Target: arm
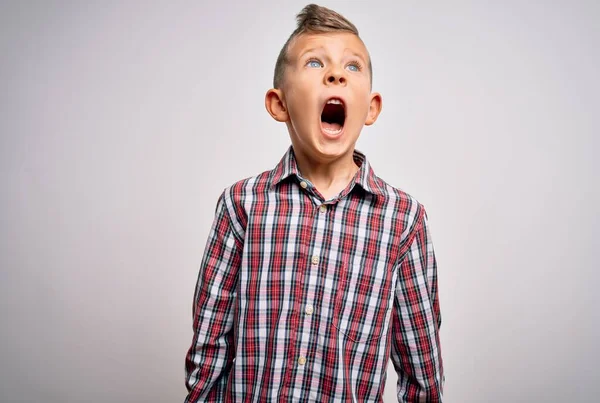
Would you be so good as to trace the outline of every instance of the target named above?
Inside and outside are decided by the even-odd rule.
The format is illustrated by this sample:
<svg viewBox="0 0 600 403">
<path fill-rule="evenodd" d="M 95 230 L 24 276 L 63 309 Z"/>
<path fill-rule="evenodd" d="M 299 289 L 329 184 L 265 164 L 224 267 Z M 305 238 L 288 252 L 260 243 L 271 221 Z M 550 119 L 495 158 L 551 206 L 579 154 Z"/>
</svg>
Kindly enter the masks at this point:
<svg viewBox="0 0 600 403">
<path fill-rule="evenodd" d="M 233 314 L 236 295 L 237 274 L 241 259 L 241 242 L 235 238 L 230 218 L 225 203 L 225 191 L 218 200 L 213 223 L 209 235 L 200 268 L 194 296 L 193 313 L 193 339 L 185 359 L 186 386 L 188 393 L 185 402 L 220 402 L 224 400 L 224 394 L 228 376 L 234 358 L 233 341 Z"/>
<path fill-rule="evenodd" d="M 392 320 L 392 345 L 391 358 L 398 376 L 397 395 L 399 403 L 418 402 L 442 402 L 444 376 L 439 337 L 439 331 L 441 320 L 437 286 L 437 266 L 425 211 L 423 210 L 419 217 L 407 250 L 400 262 Z"/>
</svg>

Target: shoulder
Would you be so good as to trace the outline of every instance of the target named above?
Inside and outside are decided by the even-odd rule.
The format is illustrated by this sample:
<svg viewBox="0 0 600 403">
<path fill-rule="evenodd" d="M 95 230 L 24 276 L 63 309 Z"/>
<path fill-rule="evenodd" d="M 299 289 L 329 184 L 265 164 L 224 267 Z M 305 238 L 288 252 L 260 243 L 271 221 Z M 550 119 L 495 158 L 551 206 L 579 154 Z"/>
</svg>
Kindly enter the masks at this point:
<svg viewBox="0 0 600 403">
<path fill-rule="evenodd" d="M 251 204 L 258 198 L 260 199 L 268 190 L 272 171 L 266 171 L 256 175 L 239 180 L 224 188 L 219 197 L 218 203 L 223 203 L 236 232 L 242 235 L 245 231 L 247 220 L 247 212 Z"/>
<path fill-rule="evenodd" d="M 417 217 L 425 211 L 424 205 L 415 197 L 402 188 L 390 184 L 386 181 L 376 176 L 376 180 L 384 198 L 384 203 L 389 204 L 388 208 L 392 207 L 395 210 L 402 215 L 408 218 L 413 217 Z"/>
<path fill-rule="evenodd" d="M 415 197 L 400 187 L 394 186 L 377 176 L 376 181 L 381 190 L 382 198 L 381 205 L 391 216 L 396 228 L 403 242 L 409 241 L 420 226 L 426 217 L 426 213 L 425 206 Z"/>
<path fill-rule="evenodd" d="M 404 234 L 408 231 L 418 222 L 424 212 L 424 207 L 416 198 L 400 187 L 394 186 L 376 174 L 369 160 L 364 153 L 355 149 L 355 159 L 363 160 L 363 164 L 361 168 L 363 172 L 360 181 L 364 188 L 370 193 L 375 195 L 376 202 L 375 205 L 388 220 L 390 219 L 394 225 L 393 231 Z"/>
<path fill-rule="evenodd" d="M 225 200 L 228 206 L 237 209 L 243 209 L 247 204 L 252 202 L 257 196 L 266 193 L 271 182 L 270 180 L 272 171 L 266 171 L 256 175 L 239 180 L 228 186 L 223 190 L 222 196 Z"/>
</svg>

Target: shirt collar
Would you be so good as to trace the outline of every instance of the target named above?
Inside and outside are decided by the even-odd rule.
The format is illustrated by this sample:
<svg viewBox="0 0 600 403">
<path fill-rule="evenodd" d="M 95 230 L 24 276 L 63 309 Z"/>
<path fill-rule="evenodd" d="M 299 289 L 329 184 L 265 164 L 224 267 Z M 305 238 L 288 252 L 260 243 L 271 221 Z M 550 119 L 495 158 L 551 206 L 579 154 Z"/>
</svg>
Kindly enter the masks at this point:
<svg viewBox="0 0 600 403">
<path fill-rule="evenodd" d="M 355 176 L 355 184 L 359 185 L 364 189 L 369 192 L 376 195 L 384 195 L 384 186 L 379 178 L 375 174 L 367 159 L 365 154 L 355 148 L 353 154 L 353 158 L 359 168 Z M 294 175 L 298 177 L 300 176 L 292 144 L 288 149 L 277 165 L 271 172 L 270 187 L 275 186 L 290 176 Z"/>
</svg>

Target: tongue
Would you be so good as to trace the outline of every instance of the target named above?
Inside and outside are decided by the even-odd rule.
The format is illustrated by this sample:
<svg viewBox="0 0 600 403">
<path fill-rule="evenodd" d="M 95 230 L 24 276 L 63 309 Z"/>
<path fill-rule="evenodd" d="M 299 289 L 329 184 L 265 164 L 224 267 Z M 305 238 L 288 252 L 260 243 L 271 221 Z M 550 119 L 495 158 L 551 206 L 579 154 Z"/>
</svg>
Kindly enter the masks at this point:
<svg viewBox="0 0 600 403">
<path fill-rule="evenodd" d="M 341 129 L 342 127 L 340 124 L 336 123 L 331 123 L 323 121 L 321 123 L 322 128 L 327 129 L 331 131 L 337 131 Z"/>
</svg>

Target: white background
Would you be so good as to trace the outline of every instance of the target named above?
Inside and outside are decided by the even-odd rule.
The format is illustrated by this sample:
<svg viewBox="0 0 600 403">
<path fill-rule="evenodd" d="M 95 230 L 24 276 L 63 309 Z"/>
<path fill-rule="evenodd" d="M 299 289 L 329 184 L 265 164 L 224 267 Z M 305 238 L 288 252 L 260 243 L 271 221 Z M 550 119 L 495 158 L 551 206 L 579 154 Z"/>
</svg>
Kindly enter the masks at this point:
<svg viewBox="0 0 600 403">
<path fill-rule="evenodd" d="M 174 402 L 184 400 L 184 357 L 192 337 L 191 308 L 194 284 L 219 193 L 233 182 L 272 168 L 290 145 L 286 127 L 270 119 L 263 106 L 278 52 L 295 26 L 294 18 L 306 2 L 152 1 L 103 2 L 3 1 L 0 6 L 0 316 L 0 402 Z M 480 2 L 352 1 L 322 2 L 355 22 L 372 56 L 375 90 L 383 94 L 384 107 L 378 123 L 364 130 L 356 148 L 365 152 L 379 177 L 415 196 L 428 210 L 437 255 L 442 316 L 441 341 L 446 374 L 445 402 L 595 402 L 600 379 L 599 266 L 599 179 L 600 47 L 600 4 L 596 1 Z M 393 403 L 396 377 L 390 363 L 385 401 Z"/>
</svg>

